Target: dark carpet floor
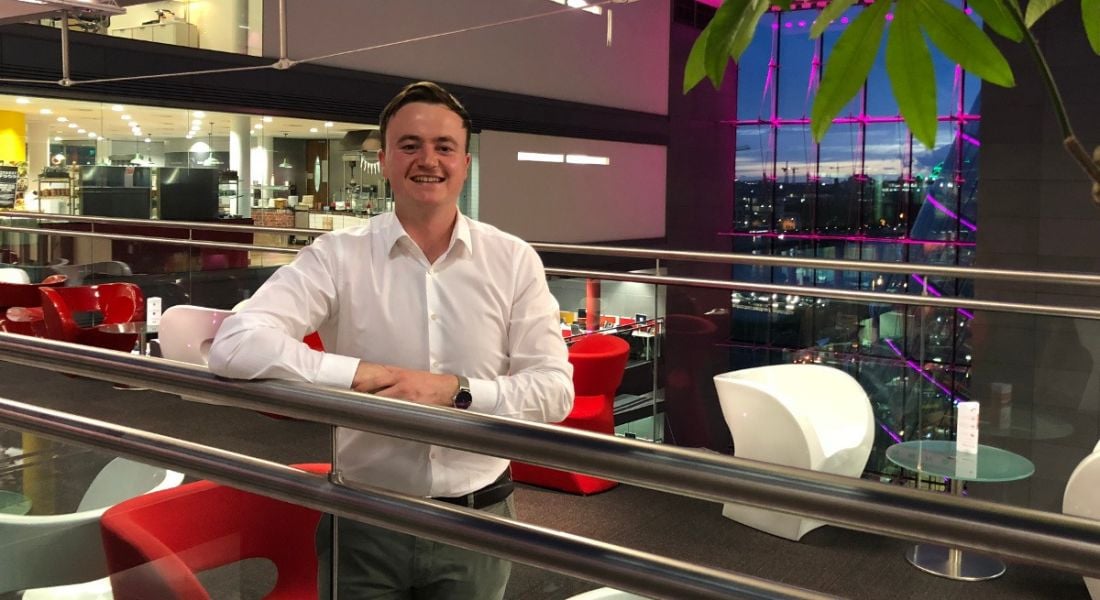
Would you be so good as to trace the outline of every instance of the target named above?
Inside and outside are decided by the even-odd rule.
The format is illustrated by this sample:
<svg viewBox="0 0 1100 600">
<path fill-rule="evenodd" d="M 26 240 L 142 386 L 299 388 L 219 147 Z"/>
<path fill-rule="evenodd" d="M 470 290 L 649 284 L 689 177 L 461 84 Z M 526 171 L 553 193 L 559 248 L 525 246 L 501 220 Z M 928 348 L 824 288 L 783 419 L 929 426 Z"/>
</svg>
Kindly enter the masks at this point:
<svg viewBox="0 0 1100 600">
<path fill-rule="evenodd" d="M 623 485 L 601 495 L 581 497 L 520 485 L 516 495 L 520 520 L 698 564 L 727 569 L 849 598 L 864 599 L 932 598 L 938 600 L 1031 599 L 1088 600 L 1088 594 L 1080 576 L 1027 565 L 1011 564 L 1003 577 L 987 582 L 955 582 L 926 574 L 910 566 L 903 555 L 909 542 L 828 526 L 820 528 L 796 543 L 771 536 L 722 518 L 719 504 Z M 283 463 L 327 461 L 329 454 L 328 427 L 315 424 L 275 420 L 244 410 L 186 402 L 177 397 L 152 391 L 118 391 L 105 382 L 73 378 L 0 362 L 0 396 L 130 426 Z M 515 565 L 506 598 L 518 600 L 560 600 L 600 585 L 523 565 Z M 240 589 L 213 593 L 216 600 L 257 597 L 266 584 L 251 581 L 245 569 Z M 258 568 L 257 578 L 268 577 Z"/>
</svg>

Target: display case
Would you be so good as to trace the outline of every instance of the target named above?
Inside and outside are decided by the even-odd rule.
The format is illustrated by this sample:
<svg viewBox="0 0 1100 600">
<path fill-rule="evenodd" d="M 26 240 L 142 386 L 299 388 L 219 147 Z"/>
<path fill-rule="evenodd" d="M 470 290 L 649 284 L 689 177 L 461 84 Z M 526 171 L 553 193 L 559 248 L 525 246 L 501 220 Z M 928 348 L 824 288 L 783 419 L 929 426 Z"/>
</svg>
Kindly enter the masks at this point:
<svg viewBox="0 0 1100 600">
<path fill-rule="evenodd" d="M 345 152 L 342 157 L 344 190 L 343 195 L 337 195 L 335 206 L 336 211 L 345 210 L 369 216 L 392 210 L 392 201 L 386 198 L 386 188 L 377 151 L 356 151 L 354 152 Z"/>
<path fill-rule="evenodd" d="M 46 176 L 41 176 L 38 181 L 38 204 L 25 206 L 27 210 L 53 214 L 73 214 L 73 201 L 74 193 L 72 179 L 66 174 L 57 173 Z"/>
<path fill-rule="evenodd" d="M 219 216 L 224 216 L 238 214 L 239 183 L 238 176 L 236 171 L 225 171 L 220 174 L 218 186 L 218 202 L 219 200 L 218 212 Z"/>
</svg>

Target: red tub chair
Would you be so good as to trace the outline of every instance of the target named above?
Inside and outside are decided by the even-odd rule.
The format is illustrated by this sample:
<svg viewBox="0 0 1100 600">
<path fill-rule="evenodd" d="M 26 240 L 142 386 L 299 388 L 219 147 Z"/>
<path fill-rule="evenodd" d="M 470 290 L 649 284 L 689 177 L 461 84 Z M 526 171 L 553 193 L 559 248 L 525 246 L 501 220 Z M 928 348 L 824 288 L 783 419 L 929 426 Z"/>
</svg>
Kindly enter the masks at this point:
<svg viewBox="0 0 1100 600">
<path fill-rule="evenodd" d="M 319 511 L 207 481 L 200 481 L 124 501 L 109 509 L 101 518 L 101 530 L 115 600 L 171 599 L 176 600 L 209 600 L 210 596 L 196 577 L 196 573 L 253 558 L 267 558 L 277 568 L 277 582 L 265 600 L 315 600 L 317 596 L 317 564 L 314 536 L 321 515 Z M 302 464 L 294 467 L 313 473 L 328 473 L 329 464 Z"/>
<path fill-rule="evenodd" d="M 610 435 L 614 435 L 614 399 L 624 373 L 630 348 L 625 340 L 612 335 L 592 334 L 582 338 L 569 348 L 569 360 L 574 368 L 573 380 L 575 392 L 574 406 L 568 417 L 557 425 Z M 615 486 L 617 482 L 586 475 L 517 462 L 512 462 L 513 480 L 581 495 L 587 495 L 605 491 Z"/>
<path fill-rule="evenodd" d="M 41 307 L 41 296 L 38 290 L 42 287 L 60 287 L 66 285 L 67 277 L 63 275 L 50 275 L 38 284 L 24 283 L 0 282 L 0 310 L 4 313 L 0 323 L 0 331 L 42 337 L 46 336 Z"/>
<path fill-rule="evenodd" d="M 41 288 L 42 308 L 47 338 L 127 352 L 134 348 L 138 338 L 137 334 L 128 335 L 104 332 L 97 329 L 98 325 L 145 321 L 145 300 L 139 287 L 129 283 L 109 283 L 100 285 L 54 288 Z M 93 313 L 94 326 L 81 327 L 76 320 L 77 313 Z"/>
</svg>

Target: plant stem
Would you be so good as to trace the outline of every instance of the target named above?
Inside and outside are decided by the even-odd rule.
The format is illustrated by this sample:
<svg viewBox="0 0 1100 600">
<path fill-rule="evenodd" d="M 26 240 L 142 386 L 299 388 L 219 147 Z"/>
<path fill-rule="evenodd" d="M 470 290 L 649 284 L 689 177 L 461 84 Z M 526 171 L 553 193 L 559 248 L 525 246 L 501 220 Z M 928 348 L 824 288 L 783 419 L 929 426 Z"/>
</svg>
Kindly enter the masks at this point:
<svg viewBox="0 0 1100 600">
<path fill-rule="evenodd" d="M 1082 169 L 1096 184 L 1100 184 L 1100 165 L 1090 157 L 1074 133 L 1065 105 L 1048 63 L 1037 41 L 1025 22 L 1023 15 L 1017 2 L 1010 0 L 1004 0 L 1004 4 L 1023 33 L 1023 40 L 1038 65 L 1045 86 L 1052 102 L 1063 135 L 1063 146 L 1079 165 Z"/>
</svg>

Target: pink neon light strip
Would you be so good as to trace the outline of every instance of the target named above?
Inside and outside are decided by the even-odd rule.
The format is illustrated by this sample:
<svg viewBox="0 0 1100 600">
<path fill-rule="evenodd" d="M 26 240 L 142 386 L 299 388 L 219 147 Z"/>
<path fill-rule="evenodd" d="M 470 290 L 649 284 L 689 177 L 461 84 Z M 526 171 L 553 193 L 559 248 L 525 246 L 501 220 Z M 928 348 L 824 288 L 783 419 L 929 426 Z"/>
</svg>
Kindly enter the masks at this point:
<svg viewBox="0 0 1100 600">
<path fill-rule="evenodd" d="M 898 244 L 947 246 L 962 247 L 975 247 L 977 242 L 972 242 L 945 240 L 928 240 L 905 238 L 878 238 L 859 235 L 844 235 L 810 234 L 763 232 L 758 233 L 746 232 L 719 232 L 718 235 L 730 237 L 760 237 L 772 239 L 784 239 L 822 241 L 837 241 Z"/>
<path fill-rule="evenodd" d="M 960 133 L 960 137 L 965 141 L 976 147 L 981 147 L 980 141 L 975 138 L 965 133 Z"/>
<path fill-rule="evenodd" d="M 806 125 L 810 123 L 810 119 L 806 117 L 796 118 L 752 119 L 744 120 L 727 120 L 721 122 L 726 124 L 745 125 Z M 838 117 L 833 120 L 833 124 L 860 123 L 897 123 L 905 121 L 901 116 L 875 116 L 861 115 L 849 117 Z M 961 113 L 957 115 L 939 116 L 937 120 L 941 122 L 961 122 L 980 121 L 980 115 Z"/>
<path fill-rule="evenodd" d="M 929 374 L 918 364 L 914 361 L 905 357 L 905 356 L 891 338 L 882 338 L 885 342 L 898 357 L 902 359 L 909 368 L 915 371 L 943 392 L 957 404 L 961 399 L 953 394 L 948 388 L 939 382 Z"/>
<path fill-rule="evenodd" d="M 929 293 L 936 297 L 942 297 L 942 293 L 929 282 L 925 279 L 915 274 L 911 274 L 911 277 L 919 283 L 923 288 L 927 289 Z M 974 320 L 974 314 L 966 309 L 958 308 L 956 310 L 961 314 L 969 319 Z"/>
<path fill-rule="evenodd" d="M 931 194 L 926 194 L 926 200 L 943 213 L 956 220 L 967 229 L 973 232 L 977 229 L 975 225 L 966 219 L 959 216 L 954 212 L 949 209 L 943 204 L 936 200 Z"/>
</svg>

